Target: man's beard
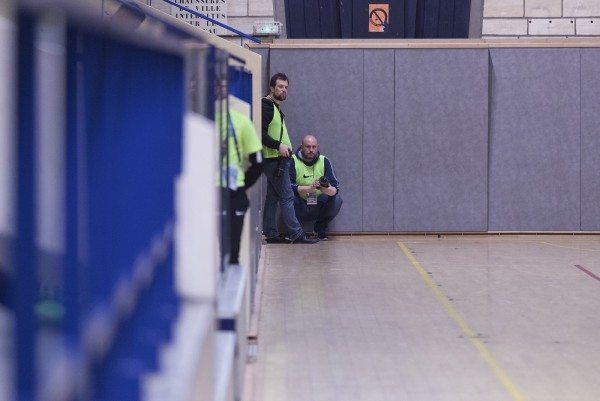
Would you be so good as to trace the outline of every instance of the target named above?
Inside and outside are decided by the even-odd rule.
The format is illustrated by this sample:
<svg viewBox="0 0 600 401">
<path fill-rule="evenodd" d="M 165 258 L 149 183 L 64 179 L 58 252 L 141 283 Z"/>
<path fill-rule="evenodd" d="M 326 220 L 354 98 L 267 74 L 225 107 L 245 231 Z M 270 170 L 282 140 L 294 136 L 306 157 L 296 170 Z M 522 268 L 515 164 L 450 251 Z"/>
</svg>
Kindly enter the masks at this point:
<svg viewBox="0 0 600 401">
<path fill-rule="evenodd" d="M 284 101 L 285 99 L 285 97 L 281 95 L 273 94 L 273 98 L 279 101 Z"/>
</svg>

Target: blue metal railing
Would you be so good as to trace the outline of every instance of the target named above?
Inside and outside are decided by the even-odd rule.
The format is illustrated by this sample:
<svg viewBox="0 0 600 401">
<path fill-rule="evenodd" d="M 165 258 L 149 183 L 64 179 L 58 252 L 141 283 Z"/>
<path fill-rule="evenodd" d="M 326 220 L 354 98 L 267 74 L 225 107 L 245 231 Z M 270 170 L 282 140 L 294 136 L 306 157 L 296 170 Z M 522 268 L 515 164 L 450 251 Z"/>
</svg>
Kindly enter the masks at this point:
<svg viewBox="0 0 600 401">
<path fill-rule="evenodd" d="M 194 15 L 206 20 L 230 31 L 249 40 L 253 41 L 257 43 L 261 43 L 261 40 L 250 35 L 246 34 L 219 21 L 211 18 L 205 15 L 185 7 L 173 1 L 169 0 L 162 0 L 165 2 L 172 5 L 177 7 L 184 11 L 188 12 Z"/>
</svg>

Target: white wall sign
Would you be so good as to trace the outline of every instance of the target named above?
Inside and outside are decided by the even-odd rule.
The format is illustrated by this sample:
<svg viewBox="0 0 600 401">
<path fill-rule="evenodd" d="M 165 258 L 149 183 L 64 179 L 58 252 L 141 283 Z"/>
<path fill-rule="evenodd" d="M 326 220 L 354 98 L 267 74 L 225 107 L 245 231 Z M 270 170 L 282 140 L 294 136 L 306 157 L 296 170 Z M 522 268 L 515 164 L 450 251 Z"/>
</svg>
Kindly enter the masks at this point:
<svg viewBox="0 0 600 401">
<path fill-rule="evenodd" d="M 186 8 L 194 11 L 224 24 L 227 24 L 227 0 L 172 0 L 175 2 Z M 176 18 L 187 22 L 194 26 L 218 35 L 223 35 L 229 32 L 227 29 L 223 28 L 208 20 L 202 18 L 189 12 L 183 10 L 176 6 L 171 6 L 171 15 Z"/>
</svg>

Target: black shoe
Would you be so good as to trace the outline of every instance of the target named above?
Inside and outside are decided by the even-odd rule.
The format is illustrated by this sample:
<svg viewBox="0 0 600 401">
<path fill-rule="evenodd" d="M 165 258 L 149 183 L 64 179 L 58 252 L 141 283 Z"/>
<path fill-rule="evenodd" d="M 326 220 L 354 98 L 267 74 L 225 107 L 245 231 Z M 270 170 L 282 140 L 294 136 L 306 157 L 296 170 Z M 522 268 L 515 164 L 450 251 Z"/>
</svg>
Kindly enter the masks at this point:
<svg viewBox="0 0 600 401">
<path fill-rule="evenodd" d="M 328 236 L 326 232 L 322 231 L 323 232 L 318 232 L 317 236 L 320 241 L 327 241 L 329 240 Z"/>
<path fill-rule="evenodd" d="M 279 236 L 268 238 L 266 238 L 266 243 L 269 244 L 288 244 L 292 242 L 287 238 L 283 236 Z"/>
<path fill-rule="evenodd" d="M 293 244 L 314 244 L 320 241 L 319 240 L 318 238 L 307 238 L 305 234 L 301 234 L 298 238 L 292 241 Z"/>
</svg>

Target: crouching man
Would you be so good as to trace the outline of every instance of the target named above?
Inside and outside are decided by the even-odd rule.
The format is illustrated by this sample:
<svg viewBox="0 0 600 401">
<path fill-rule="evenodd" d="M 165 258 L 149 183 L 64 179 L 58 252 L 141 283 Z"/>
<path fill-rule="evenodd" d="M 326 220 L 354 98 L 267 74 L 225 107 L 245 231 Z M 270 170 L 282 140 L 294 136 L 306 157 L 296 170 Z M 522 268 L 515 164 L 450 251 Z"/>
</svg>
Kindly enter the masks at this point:
<svg viewBox="0 0 600 401">
<path fill-rule="evenodd" d="M 303 138 L 301 146 L 295 152 L 291 160 L 289 172 L 293 190 L 295 195 L 294 204 L 295 213 L 298 220 L 303 221 L 310 221 L 315 220 L 314 229 L 320 241 L 328 241 L 328 225 L 336 216 L 339 212 L 343 201 L 339 194 L 339 182 L 337 178 L 331 161 L 319 153 L 317 140 L 313 135 L 308 135 Z"/>
</svg>

